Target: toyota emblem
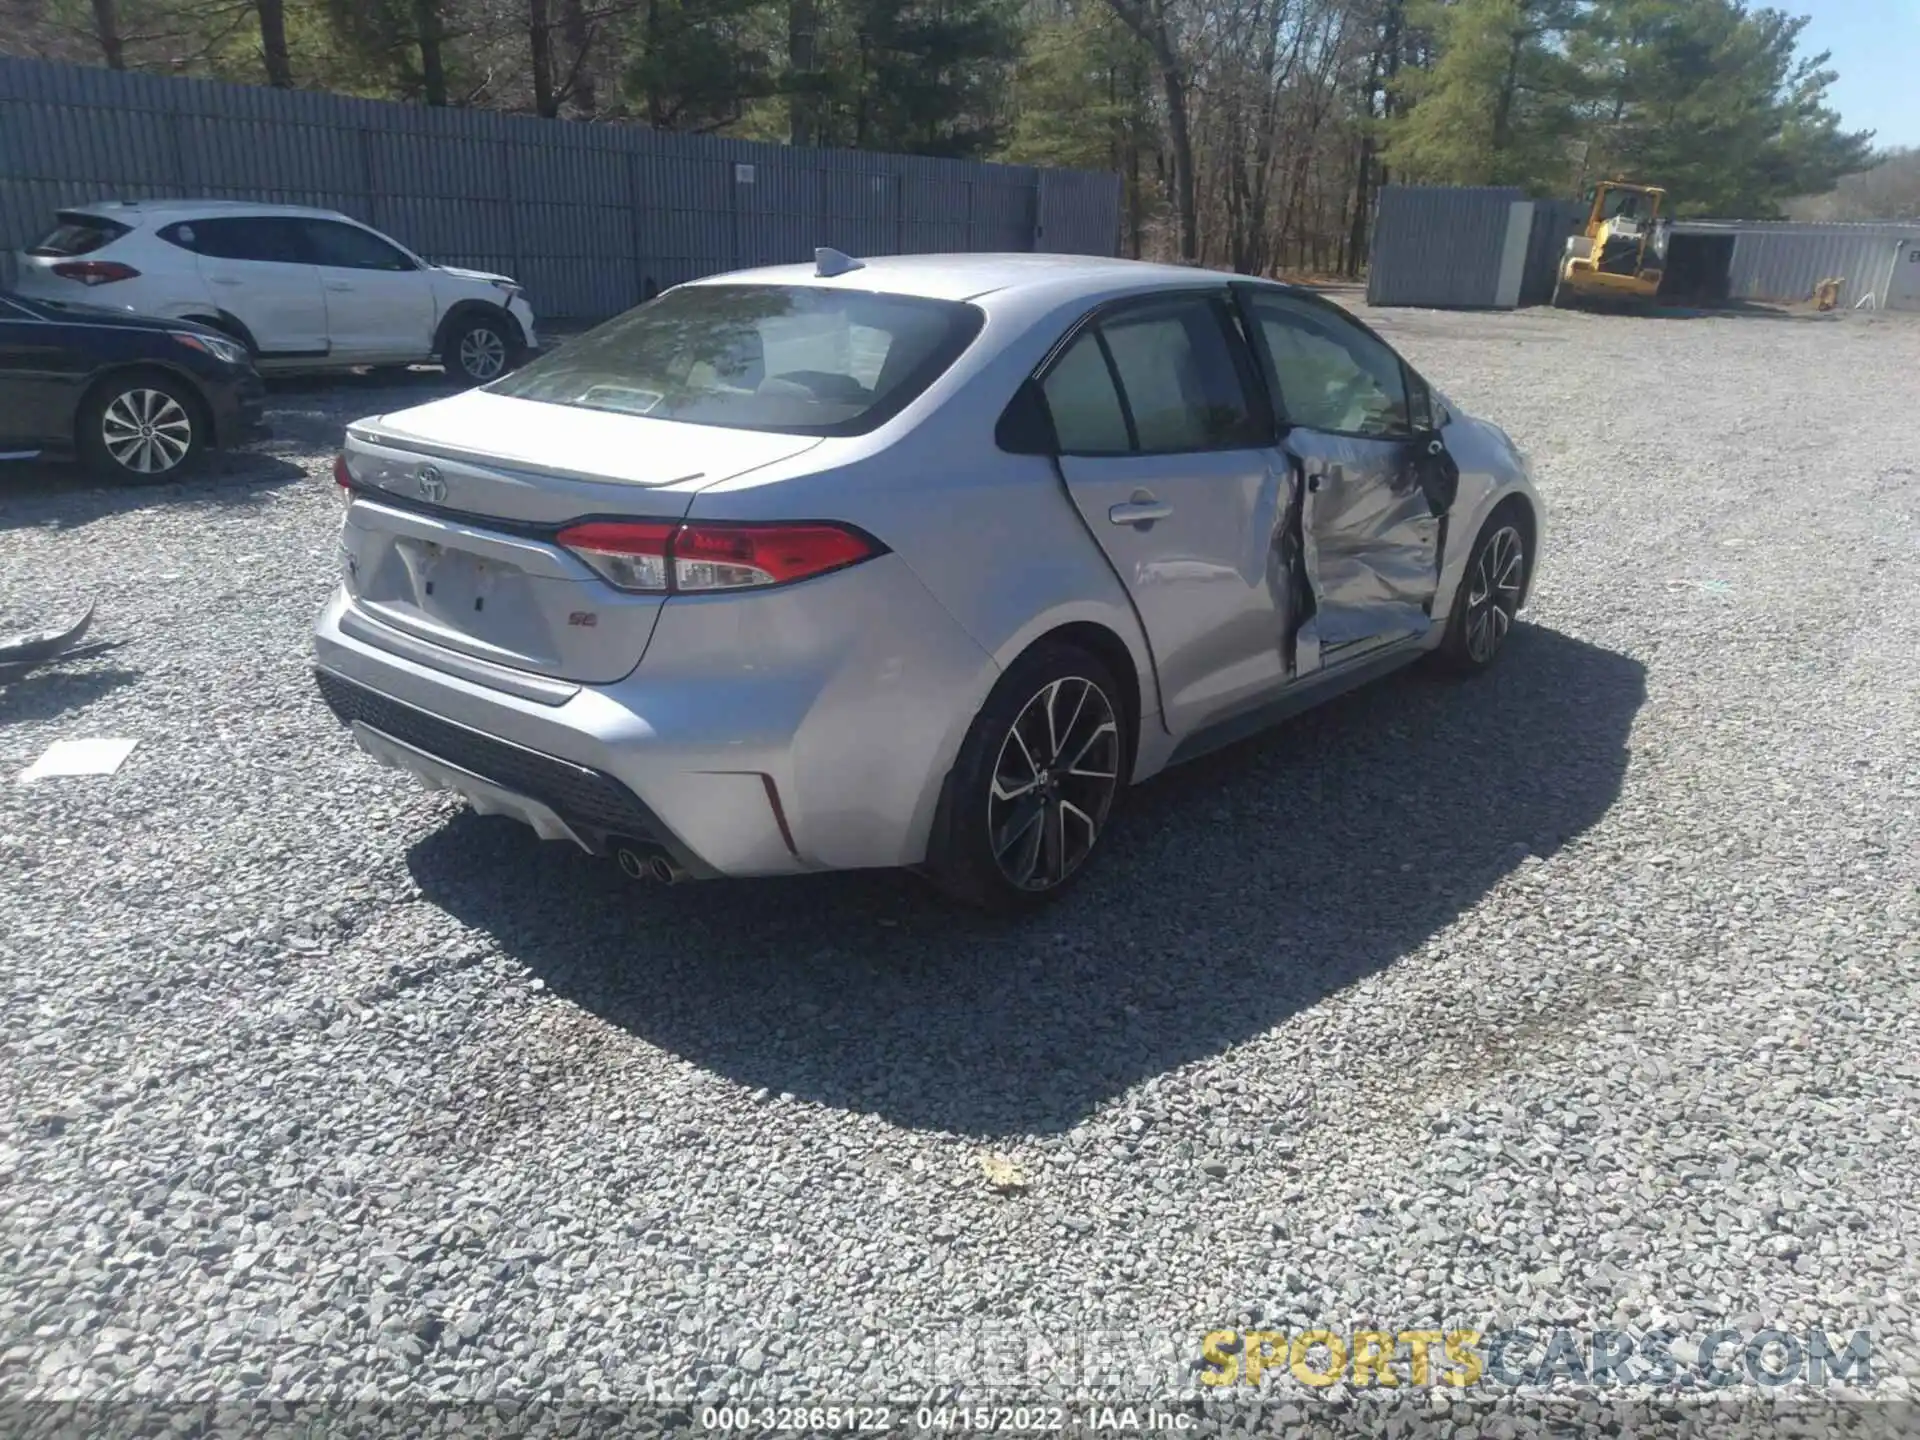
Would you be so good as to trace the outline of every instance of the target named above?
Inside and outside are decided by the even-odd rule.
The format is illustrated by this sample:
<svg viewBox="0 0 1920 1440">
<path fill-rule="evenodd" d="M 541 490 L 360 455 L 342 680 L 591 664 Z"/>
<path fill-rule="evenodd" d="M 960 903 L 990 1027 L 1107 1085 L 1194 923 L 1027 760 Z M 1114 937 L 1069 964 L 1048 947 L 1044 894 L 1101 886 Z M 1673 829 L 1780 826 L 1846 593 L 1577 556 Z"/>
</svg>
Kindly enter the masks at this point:
<svg viewBox="0 0 1920 1440">
<path fill-rule="evenodd" d="M 417 491 L 422 498 L 431 503 L 439 503 L 445 499 L 447 492 L 447 484 L 438 468 L 430 464 L 420 467 L 415 476 Z"/>
</svg>

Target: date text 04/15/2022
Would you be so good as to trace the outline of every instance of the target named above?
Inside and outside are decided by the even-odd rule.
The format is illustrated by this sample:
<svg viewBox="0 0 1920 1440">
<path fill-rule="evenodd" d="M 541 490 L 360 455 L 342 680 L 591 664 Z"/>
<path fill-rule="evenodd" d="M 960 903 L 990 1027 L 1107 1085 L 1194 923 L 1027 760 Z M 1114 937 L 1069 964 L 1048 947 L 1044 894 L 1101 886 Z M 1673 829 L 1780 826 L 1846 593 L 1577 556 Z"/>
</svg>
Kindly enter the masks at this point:
<svg viewBox="0 0 1920 1440">
<path fill-rule="evenodd" d="M 911 1409 L 877 1406 L 726 1405 L 703 1407 L 698 1416 L 702 1428 L 710 1431 L 874 1434 L 917 1434 L 992 1433 L 997 1434 L 1180 1433 L 1196 1423 L 1190 1413 L 1153 1406 L 1113 1405 L 1072 1406 L 1043 1404 L 1027 1406 L 919 1406 Z"/>
</svg>

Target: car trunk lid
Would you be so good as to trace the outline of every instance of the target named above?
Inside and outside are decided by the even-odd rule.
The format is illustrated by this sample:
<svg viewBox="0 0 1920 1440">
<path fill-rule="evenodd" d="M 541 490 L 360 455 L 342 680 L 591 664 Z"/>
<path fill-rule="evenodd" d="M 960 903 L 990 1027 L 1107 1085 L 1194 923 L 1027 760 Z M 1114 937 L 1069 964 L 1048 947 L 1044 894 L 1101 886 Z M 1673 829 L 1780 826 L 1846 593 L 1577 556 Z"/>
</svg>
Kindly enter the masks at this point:
<svg viewBox="0 0 1920 1440">
<path fill-rule="evenodd" d="M 584 519 L 683 520 L 695 494 L 706 485 L 799 455 L 819 442 L 811 437 L 741 431 L 570 409 L 476 393 L 351 426 L 345 457 L 354 492 L 340 538 L 343 581 L 356 607 L 369 618 L 420 640 L 488 662 L 579 683 L 608 683 L 629 674 L 642 658 L 664 597 L 618 591 L 553 538 L 564 525 Z"/>
</svg>

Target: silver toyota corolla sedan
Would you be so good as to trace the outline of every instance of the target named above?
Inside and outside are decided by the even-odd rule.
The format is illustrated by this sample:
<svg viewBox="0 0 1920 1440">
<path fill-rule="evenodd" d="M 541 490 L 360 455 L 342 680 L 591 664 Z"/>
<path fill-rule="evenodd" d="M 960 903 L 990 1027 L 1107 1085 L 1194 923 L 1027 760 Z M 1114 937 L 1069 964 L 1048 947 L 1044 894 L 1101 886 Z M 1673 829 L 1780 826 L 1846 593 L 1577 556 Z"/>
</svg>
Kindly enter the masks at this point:
<svg viewBox="0 0 1920 1440">
<path fill-rule="evenodd" d="M 651 879 L 760 876 L 856 867 L 917 866 L 962 898 L 1002 910 L 1048 899 L 1085 868 L 1125 786 L 1428 654 L 1462 672 L 1492 664 L 1532 582 L 1543 527 L 1527 463 L 1502 429 L 1464 414 L 1354 317 L 1310 292 L 1193 269 L 1078 257 L 962 255 L 857 260 L 822 250 L 815 265 L 758 269 L 679 286 L 486 388 L 351 425 L 336 473 L 349 498 L 339 547 L 343 582 L 317 624 L 317 680 L 328 703 L 372 756 Z"/>
</svg>

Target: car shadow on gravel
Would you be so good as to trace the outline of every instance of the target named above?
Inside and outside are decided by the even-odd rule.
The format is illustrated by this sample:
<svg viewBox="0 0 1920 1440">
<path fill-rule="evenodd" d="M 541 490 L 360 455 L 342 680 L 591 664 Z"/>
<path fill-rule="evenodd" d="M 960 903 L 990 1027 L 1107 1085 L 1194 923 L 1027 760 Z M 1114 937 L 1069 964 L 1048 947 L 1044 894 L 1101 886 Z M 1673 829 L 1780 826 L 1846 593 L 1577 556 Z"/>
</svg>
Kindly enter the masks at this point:
<svg viewBox="0 0 1920 1440">
<path fill-rule="evenodd" d="M 44 721 L 81 709 L 99 699 L 140 679 L 143 672 L 114 665 L 76 671 L 63 668 L 67 661 L 63 658 L 12 678 L 0 671 L 0 728 L 22 723 Z"/>
<path fill-rule="evenodd" d="M 986 1136 L 1063 1131 L 1134 1084 L 1248 1039 L 1373 972 L 1407 959 L 1530 855 L 1547 855 L 1598 821 L 1618 795 L 1646 676 L 1635 659 L 1527 624 L 1493 673 L 1465 683 L 1408 672 L 1133 791 L 1095 867 L 1059 905 L 1014 923 L 960 911 L 905 874 L 871 873 L 647 888 L 509 822 L 464 813 L 411 848 L 408 864 L 427 899 L 492 937 L 554 992 L 648 1042 L 739 1083 L 912 1126 Z"/>
<path fill-rule="evenodd" d="M 275 454 L 255 449 L 208 454 L 201 468 L 184 479 L 153 485 L 121 485 L 102 481 L 77 464 L 34 462 L 0 468 L 0 531 L 36 527 L 74 529 L 101 519 L 148 508 L 194 506 L 237 507 L 261 503 L 281 488 L 307 478 L 304 468 Z"/>
</svg>

